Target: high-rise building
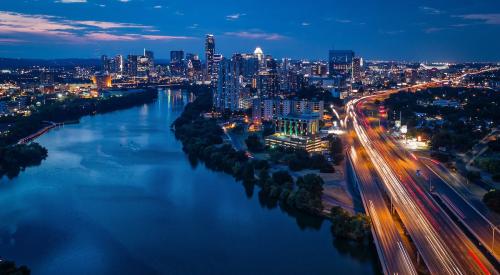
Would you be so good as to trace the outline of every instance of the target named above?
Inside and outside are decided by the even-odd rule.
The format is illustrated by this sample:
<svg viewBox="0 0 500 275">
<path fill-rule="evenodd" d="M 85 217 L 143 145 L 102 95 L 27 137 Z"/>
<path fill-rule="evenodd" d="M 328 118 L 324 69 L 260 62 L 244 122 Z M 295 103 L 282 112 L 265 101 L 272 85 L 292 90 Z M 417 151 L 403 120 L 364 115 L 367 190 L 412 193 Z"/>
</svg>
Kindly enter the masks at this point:
<svg viewBox="0 0 500 275">
<path fill-rule="evenodd" d="M 153 71 L 154 71 L 154 53 L 151 51 L 144 49 L 144 54 L 143 58 L 145 59 L 144 62 L 146 62 L 147 66 L 147 68 L 148 74 Z"/>
<path fill-rule="evenodd" d="M 358 82 L 361 81 L 361 73 L 362 59 L 359 57 L 354 57 L 352 61 L 352 78 L 354 82 Z"/>
<path fill-rule="evenodd" d="M 184 51 L 180 50 L 175 50 L 170 52 L 170 69 L 172 74 L 175 75 L 183 75 L 184 73 Z"/>
<path fill-rule="evenodd" d="M 184 51 L 180 50 L 174 50 L 170 52 L 170 63 L 175 63 L 182 62 L 184 59 Z"/>
<path fill-rule="evenodd" d="M 112 60 L 107 57 L 109 56 L 105 55 L 102 55 L 101 58 L 101 64 L 102 68 L 101 68 L 103 72 L 110 72 L 111 70 L 111 64 Z"/>
<path fill-rule="evenodd" d="M 241 63 L 239 58 L 242 55 L 235 55 L 232 59 L 228 59 L 224 58 L 219 62 L 218 71 L 217 89 L 215 90 L 214 97 L 214 107 L 220 111 L 225 111 L 227 110 L 234 111 L 239 109 L 239 103 L 241 87 Z"/>
<path fill-rule="evenodd" d="M 252 54 L 242 54 L 242 75 L 247 79 L 251 79 L 256 75 L 258 74 L 259 68 L 259 61 L 257 57 Z"/>
<path fill-rule="evenodd" d="M 129 77 L 136 77 L 138 72 L 138 68 L 139 56 L 135 55 L 128 55 L 127 58 L 127 73 Z"/>
<path fill-rule="evenodd" d="M 210 81 L 214 71 L 214 64 L 215 44 L 215 39 L 213 35 L 212 34 L 208 34 L 207 36 L 206 34 L 205 47 L 205 63 L 206 61 L 205 70 L 205 80 Z"/>
<path fill-rule="evenodd" d="M 122 55 L 118 55 L 114 57 L 113 68 L 112 70 L 114 74 L 115 73 L 119 75 L 123 75 L 124 73 L 125 68 L 123 67 L 125 66 L 123 57 Z"/>
<path fill-rule="evenodd" d="M 224 58 L 222 54 L 215 54 L 213 55 L 212 66 L 213 66 L 212 71 L 210 78 L 214 85 L 216 85 L 218 80 L 219 73 L 220 63 L 223 59 Z"/>
<path fill-rule="evenodd" d="M 254 55 L 257 59 L 259 64 L 259 70 L 264 68 L 265 66 L 265 59 L 263 51 L 260 47 L 257 47 L 254 51 Z"/>
<path fill-rule="evenodd" d="M 353 60 L 355 53 L 351 50 L 329 50 L 329 73 L 331 76 L 341 74 L 343 75 L 350 74 Z"/>
</svg>

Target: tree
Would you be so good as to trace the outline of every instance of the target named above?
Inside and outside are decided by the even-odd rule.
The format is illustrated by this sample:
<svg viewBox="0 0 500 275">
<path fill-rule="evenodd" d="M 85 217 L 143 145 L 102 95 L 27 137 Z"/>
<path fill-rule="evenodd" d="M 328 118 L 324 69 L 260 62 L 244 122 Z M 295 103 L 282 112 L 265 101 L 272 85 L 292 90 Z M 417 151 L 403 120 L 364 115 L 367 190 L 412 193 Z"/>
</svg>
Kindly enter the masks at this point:
<svg viewBox="0 0 500 275">
<path fill-rule="evenodd" d="M 338 165 L 344 158 L 343 151 L 343 145 L 341 139 L 337 137 L 330 137 L 330 145 L 329 150 L 331 155 L 333 159 L 333 162 Z"/>
<path fill-rule="evenodd" d="M 500 190 L 492 190 L 485 194 L 483 198 L 483 202 L 492 210 L 497 213 L 500 213 Z"/>
<path fill-rule="evenodd" d="M 249 136 L 248 137 L 245 141 L 245 142 L 247 146 L 250 151 L 255 153 L 262 152 L 265 148 L 264 144 L 263 144 L 258 136 L 254 134 L 253 134 Z"/>
<path fill-rule="evenodd" d="M 254 167 L 252 163 L 248 162 L 244 165 L 242 172 L 242 179 L 246 182 L 252 182 L 255 180 L 254 171 Z"/>
<path fill-rule="evenodd" d="M 274 172 L 272 175 L 272 179 L 276 184 L 281 185 L 289 185 L 293 184 L 293 179 L 291 175 L 286 171 L 284 170 L 279 170 L 281 171 Z"/>
</svg>

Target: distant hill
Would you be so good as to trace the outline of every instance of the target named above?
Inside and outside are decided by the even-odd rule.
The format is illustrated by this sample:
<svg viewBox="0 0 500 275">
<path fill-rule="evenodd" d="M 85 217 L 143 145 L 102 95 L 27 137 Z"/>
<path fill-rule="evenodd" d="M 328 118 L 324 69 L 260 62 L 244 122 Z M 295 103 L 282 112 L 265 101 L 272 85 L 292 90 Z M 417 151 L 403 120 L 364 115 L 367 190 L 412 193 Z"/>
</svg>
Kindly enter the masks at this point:
<svg viewBox="0 0 500 275">
<path fill-rule="evenodd" d="M 0 58 L 0 69 L 12 69 L 29 67 L 33 66 L 54 67 L 59 67 L 92 66 L 100 66 L 101 64 L 100 59 L 81 59 L 77 58 L 61 59 L 55 59 L 51 60 L 45 59 L 27 59 L 5 58 Z M 163 59 L 156 59 L 155 62 L 158 65 L 168 65 L 170 60 Z"/>
<path fill-rule="evenodd" d="M 11 69 L 27 67 L 33 66 L 54 67 L 64 67 L 87 66 L 100 66 L 100 59 L 57 59 L 52 60 L 38 59 L 26 59 L 4 58 L 0 58 L 0 69 Z"/>
</svg>

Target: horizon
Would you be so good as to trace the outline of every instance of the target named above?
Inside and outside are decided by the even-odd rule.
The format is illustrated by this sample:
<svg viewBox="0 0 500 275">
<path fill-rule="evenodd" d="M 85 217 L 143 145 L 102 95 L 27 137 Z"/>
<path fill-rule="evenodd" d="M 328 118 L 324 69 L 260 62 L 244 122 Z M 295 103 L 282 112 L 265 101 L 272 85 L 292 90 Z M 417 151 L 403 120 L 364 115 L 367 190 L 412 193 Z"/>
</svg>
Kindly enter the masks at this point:
<svg viewBox="0 0 500 275">
<path fill-rule="evenodd" d="M 273 1 L 254 1 L 250 3 L 237 3 L 221 0 L 214 5 L 198 1 L 184 3 L 159 0 L 152 1 L 120 0 L 29 0 L 21 2 L 4 3 L 0 13 L 0 56 L 7 58 L 38 59 L 97 58 L 102 55 L 137 53 L 147 48 L 155 52 L 157 58 L 167 59 L 170 50 L 178 49 L 199 54 L 202 59 L 204 34 L 214 33 L 216 41 L 216 52 L 228 56 L 235 52 L 251 52 L 257 45 L 276 58 L 290 57 L 296 59 L 326 59 L 329 49 L 350 49 L 366 60 L 376 60 L 462 63 L 460 62 L 500 62 L 500 56 L 497 47 L 500 42 L 500 5 L 491 0 L 480 3 L 453 2 L 449 0 L 438 3 L 423 1 L 409 4 L 391 0 L 384 3 L 373 1 L 352 4 L 322 0 L 312 6 L 302 5 L 300 1 L 291 1 L 286 5 Z"/>
</svg>

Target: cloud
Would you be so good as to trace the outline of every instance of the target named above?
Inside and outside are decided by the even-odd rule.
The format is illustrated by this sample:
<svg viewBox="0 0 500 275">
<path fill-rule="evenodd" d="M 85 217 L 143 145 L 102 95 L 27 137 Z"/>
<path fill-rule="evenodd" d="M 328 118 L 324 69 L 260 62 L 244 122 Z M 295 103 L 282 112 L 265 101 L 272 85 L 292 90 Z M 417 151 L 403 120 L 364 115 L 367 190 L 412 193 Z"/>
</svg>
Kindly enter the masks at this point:
<svg viewBox="0 0 500 275">
<path fill-rule="evenodd" d="M 93 32 L 85 34 L 85 38 L 92 40 L 99 41 L 134 41 L 138 39 L 134 36 L 126 35 L 120 35 L 107 33 L 99 32 Z"/>
<path fill-rule="evenodd" d="M 448 28 L 440 27 L 431 27 L 424 30 L 425 33 L 433 33 L 442 31 L 447 29 Z"/>
<path fill-rule="evenodd" d="M 44 35 L 65 36 L 71 35 L 71 31 L 80 30 L 84 28 L 63 22 L 58 22 L 56 17 L 44 15 L 30 15 L 18 13 L 0 11 L 0 33 L 23 33 Z"/>
<path fill-rule="evenodd" d="M 339 23 L 348 24 L 348 23 L 352 23 L 352 20 L 344 19 L 336 19 L 335 21 Z"/>
<path fill-rule="evenodd" d="M 20 39 L 8 38 L 0 38 L 0 44 L 13 44 L 27 42 L 25 41 Z"/>
<path fill-rule="evenodd" d="M 149 32 L 156 31 L 152 26 L 137 24 L 114 22 L 83 20 L 70 20 L 56 16 L 23 14 L 19 13 L 0 11 L 0 34 L 6 34 L 19 36 L 25 34 L 51 37 L 73 42 L 84 42 L 89 40 L 96 41 L 126 41 L 149 40 L 162 41 L 185 39 L 191 39 L 190 37 L 180 36 L 153 35 L 122 33 L 117 32 L 125 29 L 129 30 L 136 29 Z"/>
<path fill-rule="evenodd" d="M 404 30 L 380 30 L 378 31 L 382 34 L 389 35 L 396 35 L 401 34 L 407 32 Z"/>
<path fill-rule="evenodd" d="M 61 3 L 65 4 L 72 3 L 87 3 L 87 0 L 58 0 L 53 2 L 57 3 Z"/>
<path fill-rule="evenodd" d="M 162 5 L 157 5 L 152 7 L 155 9 L 162 9 L 163 8 Z"/>
<path fill-rule="evenodd" d="M 241 17 L 247 15 L 244 13 L 238 13 L 234 14 L 228 15 L 226 17 L 226 20 L 230 21 L 234 21 L 240 19 Z"/>
<path fill-rule="evenodd" d="M 191 37 L 183 36 L 175 36 L 153 35 L 131 34 L 115 34 L 103 32 L 89 32 L 91 33 L 86 33 L 84 37 L 91 40 L 96 41 L 135 41 L 144 40 L 161 41 L 184 40 L 192 39 Z"/>
<path fill-rule="evenodd" d="M 426 6 L 420 6 L 419 9 L 426 14 L 433 15 L 438 15 L 443 13 L 444 12 L 440 10 L 432 7 Z"/>
<path fill-rule="evenodd" d="M 139 29 L 150 29 L 153 27 L 151 26 L 142 25 L 138 24 L 120 23 L 115 22 L 97 21 L 73 21 L 69 20 L 71 21 L 65 21 L 70 24 L 74 24 L 87 26 L 96 27 L 102 29 L 118 29 L 122 28 Z"/>
<path fill-rule="evenodd" d="M 301 26 L 309 26 L 312 25 L 308 22 L 303 22 L 302 21 Z"/>
<path fill-rule="evenodd" d="M 239 32 L 229 32 L 223 33 L 228 36 L 233 36 L 241 38 L 250 39 L 258 39 L 267 40 L 271 41 L 282 40 L 286 38 L 285 36 L 278 34 L 274 33 L 254 32 L 243 31 Z"/>
<path fill-rule="evenodd" d="M 500 13 L 492 13 L 488 14 L 473 14 L 457 15 L 453 17 L 457 17 L 468 20 L 475 20 L 482 21 L 482 23 L 486 24 L 495 25 L 499 25 L 500 23 Z"/>
</svg>

